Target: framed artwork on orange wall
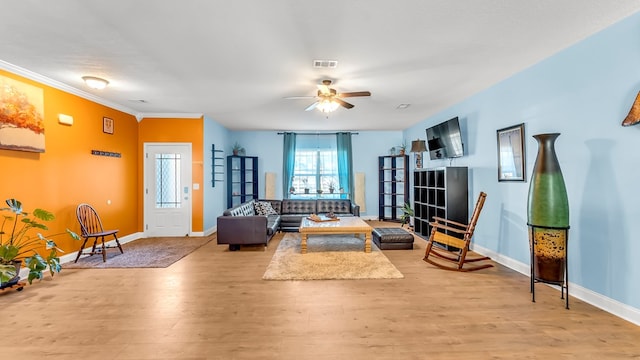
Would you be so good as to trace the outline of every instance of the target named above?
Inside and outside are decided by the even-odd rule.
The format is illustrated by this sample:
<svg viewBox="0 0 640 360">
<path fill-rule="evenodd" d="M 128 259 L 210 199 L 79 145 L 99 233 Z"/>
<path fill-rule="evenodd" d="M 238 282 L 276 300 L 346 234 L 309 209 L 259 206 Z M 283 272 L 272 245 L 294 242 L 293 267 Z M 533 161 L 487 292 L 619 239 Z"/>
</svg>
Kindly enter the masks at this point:
<svg viewBox="0 0 640 360">
<path fill-rule="evenodd" d="M 103 132 L 109 134 L 113 134 L 114 132 L 114 120 L 110 118 L 106 117 L 103 117 Z"/>
</svg>

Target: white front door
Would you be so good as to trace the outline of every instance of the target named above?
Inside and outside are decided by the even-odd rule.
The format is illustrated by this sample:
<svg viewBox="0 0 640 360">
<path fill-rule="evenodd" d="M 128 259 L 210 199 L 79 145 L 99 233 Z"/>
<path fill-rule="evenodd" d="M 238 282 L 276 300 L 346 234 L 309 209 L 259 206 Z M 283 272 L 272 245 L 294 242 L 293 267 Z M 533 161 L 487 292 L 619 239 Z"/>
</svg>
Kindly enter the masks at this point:
<svg viewBox="0 0 640 360">
<path fill-rule="evenodd" d="M 144 143 L 144 231 L 146 237 L 167 236 L 185 236 L 191 233 L 191 211 L 192 207 L 191 192 L 191 176 L 192 172 L 191 143 Z"/>
</svg>

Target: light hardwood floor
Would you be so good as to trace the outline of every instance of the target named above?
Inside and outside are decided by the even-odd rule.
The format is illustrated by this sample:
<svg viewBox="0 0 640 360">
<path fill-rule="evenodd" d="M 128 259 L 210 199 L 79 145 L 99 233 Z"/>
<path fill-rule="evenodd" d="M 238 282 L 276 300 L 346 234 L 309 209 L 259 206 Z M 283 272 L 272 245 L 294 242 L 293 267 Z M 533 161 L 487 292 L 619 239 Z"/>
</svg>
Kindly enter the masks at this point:
<svg viewBox="0 0 640 360">
<path fill-rule="evenodd" d="M 383 280 L 266 281 L 261 278 L 281 238 L 279 233 L 265 250 L 254 248 L 233 252 L 213 241 L 169 267 L 161 269 L 128 269 L 64 270 L 55 277 L 26 287 L 23 292 L 9 291 L 0 292 L 2 315 L 0 358 L 5 359 L 236 359 L 612 359 L 640 357 L 640 328 L 572 297 L 571 310 L 565 310 L 558 291 L 542 284 L 536 286 L 537 303 L 531 303 L 528 277 L 501 266 L 473 273 L 457 273 L 437 269 L 423 261 L 425 241 L 417 238 L 414 250 L 384 251 L 385 255 L 404 275 L 405 279 Z"/>
</svg>

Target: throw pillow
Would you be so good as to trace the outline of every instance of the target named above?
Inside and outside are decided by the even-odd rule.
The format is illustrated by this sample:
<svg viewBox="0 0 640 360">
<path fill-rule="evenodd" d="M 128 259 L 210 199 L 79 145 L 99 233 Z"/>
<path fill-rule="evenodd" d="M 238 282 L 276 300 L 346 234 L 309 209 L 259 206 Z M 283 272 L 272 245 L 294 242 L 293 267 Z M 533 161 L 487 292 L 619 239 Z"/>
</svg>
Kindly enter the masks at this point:
<svg viewBox="0 0 640 360">
<path fill-rule="evenodd" d="M 254 209 L 256 214 L 259 215 L 263 215 L 265 216 L 273 214 L 277 214 L 277 213 L 273 208 L 270 202 L 263 201 L 259 201 L 254 203 Z"/>
</svg>

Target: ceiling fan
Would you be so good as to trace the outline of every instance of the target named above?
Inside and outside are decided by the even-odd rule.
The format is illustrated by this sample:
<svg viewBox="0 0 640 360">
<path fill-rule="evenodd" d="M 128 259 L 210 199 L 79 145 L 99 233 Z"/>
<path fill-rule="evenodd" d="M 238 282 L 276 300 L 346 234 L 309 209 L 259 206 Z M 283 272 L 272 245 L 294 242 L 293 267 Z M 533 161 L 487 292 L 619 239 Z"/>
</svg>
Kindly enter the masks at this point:
<svg viewBox="0 0 640 360">
<path fill-rule="evenodd" d="M 304 111 L 310 111 L 316 108 L 323 112 L 331 112 L 336 110 L 340 106 L 350 110 L 354 105 L 343 100 L 341 98 L 368 96 L 372 94 L 368 91 L 349 92 L 343 93 L 339 93 L 334 89 L 329 87 L 333 81 L 329 80 L 323 80 L 322 84 L 318 85 L 317 97 L 317 101 L 307 107 Z M 294 99 L 313 98 L 314 96 L 309 97 L 287 97 L 287 99 Z"/>
</svg>

